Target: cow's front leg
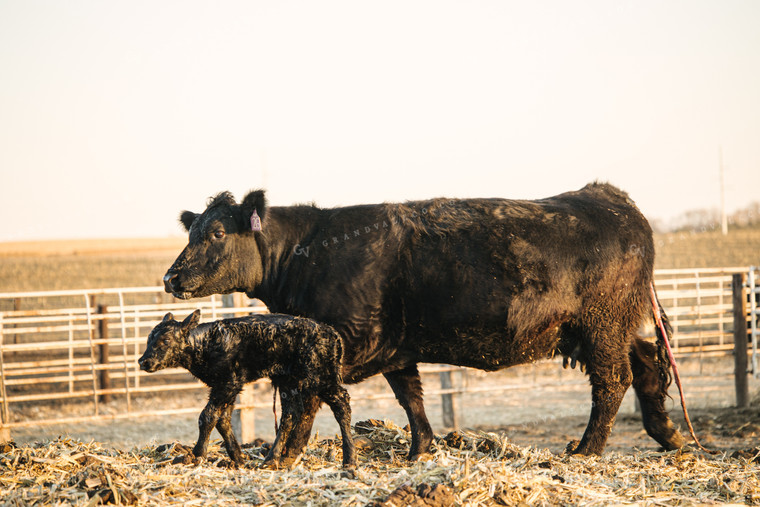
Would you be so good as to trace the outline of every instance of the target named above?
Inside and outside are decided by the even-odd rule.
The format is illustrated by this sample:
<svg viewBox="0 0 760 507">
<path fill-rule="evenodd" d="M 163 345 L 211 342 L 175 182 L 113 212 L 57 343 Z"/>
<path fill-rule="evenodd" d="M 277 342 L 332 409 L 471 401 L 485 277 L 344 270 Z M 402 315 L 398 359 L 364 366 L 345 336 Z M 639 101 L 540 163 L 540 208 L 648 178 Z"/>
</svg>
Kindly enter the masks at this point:
<svg viewBox="0 0 760 507">
<path fill-rule="evenodd" d="M 433 438 L 433 432 L 424 410 L 422 384 L 416 364 L 404 369 L 383 373 L 400 404 L 405 411 L 409 420 L 412 440 L 408 458 L 413 461 L 417 460 L 428 451 Z"/>
</svg>

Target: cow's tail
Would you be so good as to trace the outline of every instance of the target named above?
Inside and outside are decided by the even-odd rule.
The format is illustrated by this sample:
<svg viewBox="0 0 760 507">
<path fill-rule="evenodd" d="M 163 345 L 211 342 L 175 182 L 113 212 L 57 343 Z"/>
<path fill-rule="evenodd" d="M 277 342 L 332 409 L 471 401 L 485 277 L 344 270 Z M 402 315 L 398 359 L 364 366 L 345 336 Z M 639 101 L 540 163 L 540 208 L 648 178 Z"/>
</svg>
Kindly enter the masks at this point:
<svg viewBox="0 0 760 507">
<path fill-rule="evenodd" d="M 684 395 L 679 373 L 670 345 L 670 340 L 672 336 L 672 328 L 664 311 L 656 295 L 653 283 L 650 281 L 650 294 L 656 335 L 658 339 L 657 342 L 657 362 L 661 385 L 666 391 L 673 378 L 678 388 L 683 412 L 690 434 L 699 448 L 707 452 L 713 452 L 706 449 L 702 446 L 694 431 L 687 409 Z M 672 378 L 670 373 L 672 367 Z"/>
<path fill-rule="evenodd" d="M 673 329 L 665 312 L 655 292 L 654 298 L 653 309 L 656 302 L 662 326 L 658 325 L 657 315 L 653 313 L 653 319 L 657 341 L 657 345 L 656 364 L 661 388 L 665 393 L 672 383 L 673 377 L 671 371 L 671 362 L 668 353 L 668 349 L 666 345 L 672 341 Z"/>
</svg>

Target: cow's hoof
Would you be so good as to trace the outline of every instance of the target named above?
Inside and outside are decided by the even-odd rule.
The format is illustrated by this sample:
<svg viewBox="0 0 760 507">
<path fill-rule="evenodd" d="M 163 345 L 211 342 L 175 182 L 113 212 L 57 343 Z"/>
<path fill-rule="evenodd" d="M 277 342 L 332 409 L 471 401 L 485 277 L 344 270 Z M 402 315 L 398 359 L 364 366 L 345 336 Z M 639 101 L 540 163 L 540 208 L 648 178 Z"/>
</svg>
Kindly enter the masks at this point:
<svg viewBox="0 0 760 507">
<path fill-rule="evenodd" d="M 424 452 L 425 453 L 420 453 L 410 454 L 407 459 L 411 462 L 413 462 L 428 461 L 432 459 L 432 455 L 430 453 Z"/>
<path fill-rule="evenodd" d="M 573 440 L 567 445 L 566 449 L 566 453 L 569 454 L 581 456 L 592 456 L 594 455 L 599 456 L 602 454 L 601 450 L 595 450 L 591 449 L 587 446 L 581 446 L 577 440 Z"/>
<path fill-rule="evenodd" d="M 663 447 L 667 450 L 676 450 L 684 448 L 687 444 L 686 440 L 681 433 L 676 429 L 671 436 L 664 442 L 662 442 Z"/>
<path fill-rule="evenodd" d="M 579 440 L 571 440 L 567 445 L 565 451 L 566 454 L 576 454 L 576 452 L 579 446 L 580 442 Z"/>
</svg>

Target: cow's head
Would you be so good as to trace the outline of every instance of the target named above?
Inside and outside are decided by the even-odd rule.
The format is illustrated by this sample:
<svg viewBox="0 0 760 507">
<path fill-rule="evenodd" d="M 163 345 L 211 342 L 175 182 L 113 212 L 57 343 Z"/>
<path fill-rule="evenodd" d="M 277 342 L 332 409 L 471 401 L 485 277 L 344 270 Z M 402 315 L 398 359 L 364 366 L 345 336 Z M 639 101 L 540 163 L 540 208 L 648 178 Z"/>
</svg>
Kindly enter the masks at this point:
<svg viewBox="0 0 760 507">
<path fill-rule="evenodd" d="M 262 222 L 267 212 L 264 191 L 259 190 L 248 193 L 239 205 L 229 192 L 223 192 L 210 199 L 206 210 L 201 214 L 185 211 L 181 213 L 180 221 L 189 233 L 188 244 L 167 272 L 163 279 L 166 291 L 181 299 L 236 292 L 248 292 L 260 282 L 262 277 L 262 265 L 256 238 L 261 232 L 252 230 L 251 216 L 255 213 Z"/>
<path fill-rule="evenodd" d="M 159 324 L 149 334 L 146 350 L 138 361 L 142 371 L 153 372 L 162 369 L 183 366 L 187 366 L 188 353 L 187 349 L 189 333 L 198 325 L 200 317 L 200 310 L 196 310 L 182 322 L 176 321 L 171 313 L 167 313 Z"/>
</svg>

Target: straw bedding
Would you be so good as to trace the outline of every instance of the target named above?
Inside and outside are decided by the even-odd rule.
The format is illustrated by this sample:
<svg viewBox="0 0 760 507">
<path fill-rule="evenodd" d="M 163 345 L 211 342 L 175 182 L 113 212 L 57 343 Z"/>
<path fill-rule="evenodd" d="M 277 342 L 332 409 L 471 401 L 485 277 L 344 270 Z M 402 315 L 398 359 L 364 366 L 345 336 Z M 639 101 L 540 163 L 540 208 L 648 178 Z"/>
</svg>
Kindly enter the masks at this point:
<svg viewBox="0 0 760 507">
<path fill-rule="evenodd" d="M 359 465 L 354 473 L 340 469 L 340 439 L 313 439 L 302 458 L 286 471 L 259 468 L 268 445 L 246 446 L 247 464 L 239 469 L 229 469 L 229 460 L 217 441 L 211 445 L 208 460 L 196 466 L 185 457 L 191 448 L 178 443 L 140 447 L 127 452 L 64 438 L 24 446 L 0 445 L 0 505 L 62 504 L 185 505 L 357 505 L 388 506 L 558 504 L 602 505 L 628 503 L 671 505 L 702 503 L 737 503 L 760 504 L 760 448 L 716 455 L 699 452 L 640 452 L 628 454 L 608 453 L 601 457 L 582 457 L 553 454 L 546 450 L 515 446 L 505 437 L 490 433 L 457 432 L 437 437 L 429 459 L 411 465 L 404 460 L 410 437 L 408 432 L 388 422 L 368 420 L 355 425 Z"/>
</svg>

